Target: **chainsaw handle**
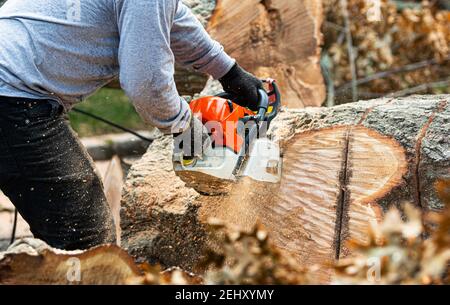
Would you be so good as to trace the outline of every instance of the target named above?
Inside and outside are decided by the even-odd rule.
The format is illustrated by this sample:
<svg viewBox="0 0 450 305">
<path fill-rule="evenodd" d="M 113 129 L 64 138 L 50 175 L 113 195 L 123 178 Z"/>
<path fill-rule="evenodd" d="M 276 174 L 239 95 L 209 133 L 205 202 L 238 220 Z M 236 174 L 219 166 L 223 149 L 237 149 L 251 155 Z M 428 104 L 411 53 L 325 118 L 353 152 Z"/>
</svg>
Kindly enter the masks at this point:
<svg viewBox="0 0 450 305">
<path fill-rule="evenodd" d="M 246 118 L 242 121 L 247 122 L 252 119 L 259 122 L 266 121 L 270 124 L 273 119 L 275 119 L 278 114 L 281 104 L 281 94 L 279 90 L 278 86 L 274 80 L 270 79 L 265 79 L 261 81 L 270 85 L 272 90 L 273 91 L 267 92 L 263 89 L 259 89 L 258 92 L 259 99 L 258 104 L 258 112 L 256 116 Z M 215 96 L 217 97 L 233 101 L 236 99 L 236 96 L 230 93 L 224 92 Z M 270 97 L 275 96 L 275 102 L 270 105 Z M 273 109 L 270 114 L 266 115 L 270 107 L 274 108 Z"/>
<path fill-rule="evenodd" d="M 216 97 L 225 99 L 230 100 L 232 101 L 236 99 L 236 96 L 230 93 L 224 92 L 217 94 Z"/>
<path fill-rule="evenodd" d="M 269 107 L 269 97 L 266 91 L 262 89 L 259 89 L 258 92 L 259 101 L 258 102 L 258 112 L 257 116 L 261 118 L 262 121 L 266 114 Z M 236 96 L 233 94 L 225 92 L 218 94 L 215 96 L 217 97 L 233 101 L 234 100 L 236 100 Z"/>
<path fill-rule="evenodd" d="M 266 117 L 267 122 L 270 124 L 273 119 L 275 119 L 279 112 L 281 105 L 281 94 L 279 90 L 278 86 L 275 80 L 267 79 L 269 80 L 264 80 L 263 82 L 267 83 L 272 87 L 272 91 L 267 94 L 270 96 L 275 96 L 275 102 L 269 105 L 273 107 L 273 108 L 272 112 Z"/>
<path fill-rule="evenodd" d="M 268 93 L 264 90 L 259 88 L 258 93 L 259 98 L 258 107 L 257 120 L 260 121 L 264 121 L 269 107 L 269 97 Z"/>
</svg>

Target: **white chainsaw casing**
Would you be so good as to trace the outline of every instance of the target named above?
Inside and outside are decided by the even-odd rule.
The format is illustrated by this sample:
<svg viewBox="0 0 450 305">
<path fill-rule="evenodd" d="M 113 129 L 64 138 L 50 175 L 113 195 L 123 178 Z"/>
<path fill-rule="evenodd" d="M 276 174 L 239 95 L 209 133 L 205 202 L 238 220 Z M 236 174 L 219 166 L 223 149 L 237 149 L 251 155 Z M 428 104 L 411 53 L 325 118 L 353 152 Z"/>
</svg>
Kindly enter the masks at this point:
<svg viewBox="0 0 450 305">
<path fill-rule="evenodd" d="M 233 174 L 235 168 L 239 160 L 239 156 L 235 153 L 229 149 L 225 148 L 216 148 L 208 151 L 202 160 L 198 159 L 191 165 L 185 166 L 180 163 L 175 163 L 175 170 L 177 173 L 186 171 L 193 172 L 197 172 L 201 173 L 220 179 L 234 181 L 237 179 Z"/>
<path fill-rule="evenodd" d="M 177 175 L 189 186 L 201 193 L 211 195 L 218 195 L 225 194 L 229 191 L 231 186 L 241 177 L 248 177 L 256 181 L 266 183 L 278 183 L 281 178 L 281 170 L 282 164 L 279 145 L 265 138 L 255 140 L 250 153 L 243 161 L 239 168 L 240 156 L 227 148 L 219 148 L 211 149 L 204 155 L 203 159 L 197 159 L 189 165 L 184 165 L 180 162 L 174 161 L 174 168 Z"/>
<path fill-rule="evenodd" d="M 280 146 L 266 138 L 262 138 L 255 141 L 249 155 L 248 159 L 244 164 L 242 174 L 243 177 L 248 177 L 256 181 L 271 183 L 278 183 L 281 179 L 281 175 L 282 161 L 280 155 Z"/>
</svg>

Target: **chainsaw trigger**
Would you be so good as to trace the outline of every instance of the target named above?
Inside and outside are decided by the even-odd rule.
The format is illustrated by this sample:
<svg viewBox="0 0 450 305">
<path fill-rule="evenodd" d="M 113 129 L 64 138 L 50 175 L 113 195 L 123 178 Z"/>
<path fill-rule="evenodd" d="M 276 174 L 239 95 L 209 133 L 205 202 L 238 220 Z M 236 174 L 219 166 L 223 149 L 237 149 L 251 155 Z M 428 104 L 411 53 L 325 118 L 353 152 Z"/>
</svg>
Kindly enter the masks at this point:
<svg viewBox="0 0 450 305">
<path fill-rule="evenodd" d="M 183 158 L 182 163 L 183 167 L 188 167 L 195 166 L 195 165 L 197 161 L 197 159 L 196 158 L 186 159 Z"/>
</svg>

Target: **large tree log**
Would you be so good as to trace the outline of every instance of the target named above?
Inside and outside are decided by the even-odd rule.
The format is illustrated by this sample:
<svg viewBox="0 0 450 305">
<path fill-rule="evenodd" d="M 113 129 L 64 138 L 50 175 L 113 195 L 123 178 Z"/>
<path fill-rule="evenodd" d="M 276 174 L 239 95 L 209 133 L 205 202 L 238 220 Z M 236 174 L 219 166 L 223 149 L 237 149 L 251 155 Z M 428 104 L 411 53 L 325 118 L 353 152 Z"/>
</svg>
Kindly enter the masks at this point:
<svg viewBox="0 0 450 305">
<path fill-rule="evenodd" d="M 323 18 L 322 5 L 321 1 L 313 0 L 249 0 L 245 1 L 237 0 L 219 0 L 208 26 L 209 34 L 223 44 L 227 52 L 238 60 L 240 64 L 260 77 L 268 77 L 278 79 L 283 96 L 285 105 L 294 108 L 309 106 L 320 106 L 324 102 L 326 94 L 320 66 L 320 46 L 322 42 L 321 26 Z"/>
<path fill-rule="evenodd" d="M 351 239 L 362 241 L 366 240 L 365 232 L 370 222 L 378 221 L 388 206 L 411 202 L 427 210 L 440 210 L 443 205 L 434 192 L 436 178 L 450 178 L 450 95 L 426 97 L 419 96 L 401 99 L 383 99 L 329 108 L 312 108 L 284 111 L 273 125 L 272 134 L 282 144 L 284 160 L 282 183 L 271 188 L 243 179 L 228 196 L 214 197 L 201 196 L 187 187 L 173 174 L 171 162 L 171 139 L 162 137 L 156 140 L 142 160 L 132 167 L 125 189 L 121 215 L 124 246 L 141 259 L 160 262 L 166 265 L 195 269 L 205 247 L 209 242 L 203 225 L 212 217 L 222 219 L 227 225 L 250 229 L 259 221 L 265 226 L 277 246 L 292 255 L 302 264 L 319 266 L 317 282 L 328 282 L 332 273 L 327 264 L 350 254 L 345 243 Z"/>
<path fill-rule="evenodd" d="M 204 279 L 176 268 L 164 271 L 158 266 L 151 266 L 147 264 L 137 265 L 128 253 L 116 246 L 110 245 L 99 246 L 85 251 L 63 251 L 52 248 L 42 241 L 37 239 L 27 238 L 16 242 L 5 252 L 0 252 L 0 285 L 121 285 L 125 284 L 136 285 L 195 285 L 202 284 Z"/>
</svg>

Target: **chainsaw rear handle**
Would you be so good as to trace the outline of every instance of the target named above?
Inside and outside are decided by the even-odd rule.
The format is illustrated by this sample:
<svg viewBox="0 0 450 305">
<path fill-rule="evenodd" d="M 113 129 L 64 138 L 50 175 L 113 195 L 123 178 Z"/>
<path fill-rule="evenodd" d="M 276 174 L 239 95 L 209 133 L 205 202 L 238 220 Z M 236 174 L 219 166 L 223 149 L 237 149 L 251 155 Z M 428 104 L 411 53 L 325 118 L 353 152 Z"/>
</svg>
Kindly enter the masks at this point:
<svg viewBox="0 0 450 305">
<path fill-rule="evenodd" d="M 259 101 L 258 102 L 258 113 L 254 116 L 249 116 L 241 120 L 246 123 L 252 120 L 259 122 L 265 121 L 269 124 L 275 119 L 278 114 L 281 104 L 281 95 L 278 86 L 274 80 L 270 79 L 265 79 L 261 81 L 268 84 L 271 86 L 272 91 L 268 92 L 262 89 L 258 90 Z M 232 101 L 236 99 L 235 95 L 225 92 L 224 92 L 217 95 L 217 97 L 223 98 Z M 275 102 L 271 104 L 270 99 L 273 95 L 275 98 Z M 273 110 L 267 115 L 270 106 Z"/>
<path fill-rule="evenodd" d="M 247 117 L 242 121 L 247 122 L 251 120 L 251 119 L 259 121 L 264 121 L 267 112 L 269 107 L 269 97 L 266 91 L 262 89 L 258 89 L 258 99 L 259 97 L 258 106 L 258 110 L 256 115 L 254 116 L 249 116 Z M 226 99 L 232 101 L 236 100 L 236 96 L 230 93 L 224 92 L 217 95 L 216 96 L 220 98 Z"/>
<path fill-rule="evenodd" d="M 258 92 L 259 99 L 258 104 L 258 112 L 256 116 L 256 120 L 259 122 L 264 121 L 268 110 L 269 108 L 269 97 L 266 91 L 262 89 L 259 89 Z"/>
<path fill-rule="evenodd" d="M 256 116 L 251 116 L 247 117 L 242 120 L 245 124 L 246 123 L 253 120 L 257 123 L 263 122 L 267 122 L 267 128 L 269 128 L 271 122 L 275 119 L 278 114 L 281 104 L 281 95 L 277 85 L 275 81 L 271 79 L 261 80 L 265 83 L 269 84 L 272 90 L 273 91 L 267 92 L 263 89 L 259 89 L 258 94 L 260 99 L 258 105 L 258 112 Z M 270 97 L 275 96 L 275 101 L 272 103 L 270 103 Z M 272 107 L 272 111 L 268 114 L 269 107 Z"/>
<path fill-rule="evenodd" d="M 275 80 L 269 79 L 267 80 L 263 80 L 263 82 L 267 83 L 271 86 L 272 92 L 271 90 L 268 94 L 269 97 L 275 96 L 275 100 L 272 104 L 268 105 L 273 108 L 271 112 L 267 115 L 265 120 L 270 124 L 277 116 L 279 112 L 281 105 L 281 94 L 279 90 L 278 86 Z"/>
</svg>

